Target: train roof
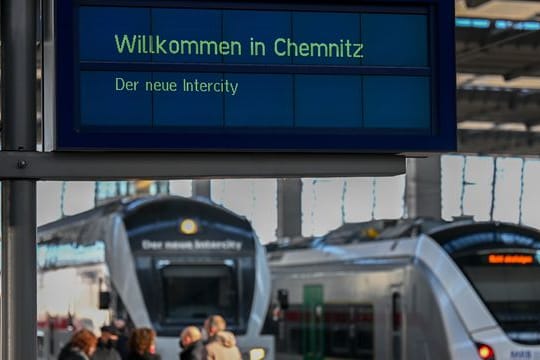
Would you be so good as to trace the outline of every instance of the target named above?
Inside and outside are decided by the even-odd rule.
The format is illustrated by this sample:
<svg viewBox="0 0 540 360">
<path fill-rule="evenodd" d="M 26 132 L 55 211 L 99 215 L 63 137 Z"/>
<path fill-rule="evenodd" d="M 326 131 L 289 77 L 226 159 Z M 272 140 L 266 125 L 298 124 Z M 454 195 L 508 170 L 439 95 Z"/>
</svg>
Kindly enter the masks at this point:
<svg viewBox="0 0 540 360">
<path fill-rule="evenodd" d="M 359 243 L 366 243 L 385 240 L 417 236 L 421 234 L 429 235 L 440 244 L 443 245 L 459 232 L 462 236 L 464 233 L 493 232 L 511 232 L 540 240 L 540 232 L 536 229 L 527 226 L 498 222 L 476 222 L 471 218 L 462 218 L 452 221 L 423 217 L 419 218 L 383 220 L 373 220 L 365 222 L 351 223 L 346 223 L 322 236 L 290 239 L 270 244 L 266 247 L 269 252 L 274 251 L 312 248 L 327 245 L 343 245 Z"/>
<path fill-rule="evenodd" d="M 323 245 L 342 245 L 375 241 L 415 235 L 421 233 L 426 233 L 434 228 L 448 223 L 443 220 L 439 220 L 428 218 L 416 218 L 412 219 L 395 219 L 373 220 L 365 222 L 346 223 L 322 236 L 290 239 L 267 245 L 267 251 L 291 249 L 298 249 L 315 247 Z"/>
<path fill-rule="evenodd" d="M 116 199 L 84 212 L 70 216 L 65 217 L 59 220 L 43 225 L 38 228 L 38 243 L 52 241 L 70 242 L 76 240 L 80 240 L 80 233 L 90 233 L 97 228 L 95 225 L 100 221 L 116 213 L 124 219 L 136 215 L 138 211 L 148 206 L 157 206 L 158 208 L 167 203 L 178 203 L 189 208 L 196 208 L 202 212 L 212 213 L 214 217 L 220 217 L 232 222 L 234 220 L 235 225 L 242 228 L 252 229 L 247 219 L 219 205 L 206 200 L 187 198 L 179 196 L 169 195 L 156 195 L 154 196 L 130 197 Z"/>
<path fill-rule="evenodd" d="M 299 266 L 311 266 L 314 271 L 322 264 L 363 264 L 372 265 L 395 264 L 411 261 L 412 258 L 430 256 L 423 253 L 421 248 L 430 247 L 429 254 L 435 251 L 445 251 L 452 259 L 472 253 L 485 253 L 491 251 L 525 252 L 530 253 L 540 251 L 540 232 L 533 228 L 516 224 L 496 222 L 475 222 L 471 219 L 449 222 L 439 220 L 418 218 L 399 220 L 378 220 L 362 223 L 345 224 L 323 236 L 316 238 L 308 238 L 282 244 L 273 244 L 267 248 L 269 261 L 273 269 L 286 269 Z"/>
</svg>

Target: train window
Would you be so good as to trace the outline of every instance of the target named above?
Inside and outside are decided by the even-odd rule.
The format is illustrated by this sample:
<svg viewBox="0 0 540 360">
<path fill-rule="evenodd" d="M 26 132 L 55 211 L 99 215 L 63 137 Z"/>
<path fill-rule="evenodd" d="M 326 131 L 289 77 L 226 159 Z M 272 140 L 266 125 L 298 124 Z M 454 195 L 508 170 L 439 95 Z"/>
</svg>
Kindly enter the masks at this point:
<svg viewBox="0 0 540 360">
<path fill-rule="evenodd" d="M 304 336 L 303 328 L 291 328 L 290 331 L 291 336 L 290 341 L 288 345 L 288 351 L 285 352 L 296 354 L 303 354 L 303 344 Z"/>
<path fill-rule="evenodd" d="M 276 349 L 278 353 L 287 354 L 303 354 L 303 348 L 304 333 L 303 322 L 303 314 L 301 306 L 295 305 L 291 305 L 287 310 L 283 311 L 283 317 L 282 322 L 278 326 L 279 335 L 276 340 Z"/>
<path fill-rule="evenodd" d="M 353 355 L 352 358 L 365 360 L 374 358 L 374 310 L 373 305 L 369 304 L 363 305 L 353 305 L 352 320 L 353 328 L 350 329 L 352 334 L 354 329 Z"/>
<path fill-rule="evenodd" d="M 398 293 L 393 293 L 392 298 L 392 337 L 393 359 L 396 360 L 401 360 L 401 346 L 402 316 L 402 308 L 401 295 Z"/>
<path fill-rule="evenodd" d="M 526 344 L 540 344 L 540 297 L 540 267 L 514 264 L 510 265 L 494 265 L 462 266 L 463 271 L 500 325 L 510 338 L 516 342 Z"/>
<path fill-rule="evenodd" d="M 324 349 L 324 356 L 329 358 L 340 359 L 373 360 L 374 356 L 374 310 L 372 304 L 344 304 L 336 305 L 326 303 L 324 307 L 322 328 L 324 332 L 322 348 Z M 303 312 L 302 307 L 292 304 L 289 309 L 284 312 L 282 328 L 286 336 L 277 338 L 277 352 L 283 354 L 306 354 L 304 349 L 307 333 L 310 329 L 309 314 Z"/>
<path fill-rule="evenodd" d="M 472 225 L 454 226 L 430 234 L 449 254 L 467 277 L 494 317 L 509 338 L 516 342 L 524 344 L 540 344 L 540 275 L 540 238 L 537 231 L 524 227 L 507 224 L 493 223 L 482 223 Z"/>
<path fill-rule="evenodd" d="M 236 324 L 238 312 L 236 305 L 238 301 L 237 283 L 234 268 L 226 265 L 210 265 L 184 266 L 168 266 L 162 269 L 164 308 L 165 322 L 192 322 L 199 323 L 211 314 L 221 314 L 231 326 Z M 193 299 L 198 299 L 194 303 Z"/>
<path fill-rule="evenodd" d="M 105 246 L 104 242 L 99 240 L 89 244 L 80 244 L 68 242 L 56 244 L 54 243 L 44 243 L 38 245 L 37 256 L 38 267 L 43 270 L 92 264 L 97 264 L 105 262 Z"/>
<path fill-rule="evenodd" d="M 370 360 L 374 359 L 374 338 L 373 327 L 371 323 L 371 329 L 367 330 L 356 330 L 356 348 L 355 355 L 351 358 L 362 360 Z"/>
</svg>

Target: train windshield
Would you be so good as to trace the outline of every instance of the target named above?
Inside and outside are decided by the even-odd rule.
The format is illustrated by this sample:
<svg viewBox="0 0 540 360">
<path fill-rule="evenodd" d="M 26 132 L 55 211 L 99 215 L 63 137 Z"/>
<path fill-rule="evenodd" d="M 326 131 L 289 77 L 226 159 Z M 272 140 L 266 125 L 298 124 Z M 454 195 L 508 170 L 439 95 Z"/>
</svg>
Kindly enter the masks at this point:
<svg viewBox="0 0 540 360">
<path fill-rule="evenodd" d="M 492 265 L 490 266 L 462 266 L 463 270 L 484 301 L 486 305 L 503 329 L 511 339 L 519 343 L 530 344 L 540 344 L 540 266 L 535 267 L 518 265 Z M 515 254 L 501 256 L 519 256 Z"/>
<path fill-rule="evenodd" d="M 506 224 L 486 223 L 455 227 L 441 231 L 432 235 L 452 257 L 470 281 L 486 305 L 508 337 L 517 343 L 528 344 L 540 344 L 540 236 L 536 230 Z"/>
<path fill-rule="evenodd" d="M 219 313 L 230 323 L 234 323 L 237 316 L 237 309 L 236 304 L 238 296 L 234 269 L 232 265 L 220 264 L 221 265 L 175 266 L 169 266 L 162 269 L 164 309 L 165 322 L 190 322 L 201 323 L 208 315 Z"/>
</svg>

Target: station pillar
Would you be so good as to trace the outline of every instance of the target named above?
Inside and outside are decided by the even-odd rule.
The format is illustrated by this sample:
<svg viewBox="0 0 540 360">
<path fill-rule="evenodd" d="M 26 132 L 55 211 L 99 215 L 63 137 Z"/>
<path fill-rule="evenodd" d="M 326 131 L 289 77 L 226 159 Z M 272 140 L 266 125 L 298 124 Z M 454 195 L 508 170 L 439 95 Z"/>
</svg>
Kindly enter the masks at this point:
<svg viewBox="0 0 540 360">
<path fill-rule="evenodd" d="M 207 179 L 199 179 L 197 180 L 193 180 L 192 185 L 192 197 L 196 198 L 197 197 L 201 197 L 209 199 L 211 199 L 211 180 Z"/>
<path fill-rule="evenodd" d="M 302 230 L 301 226 L 302 222 L 302 206 L 301 202 L 302 190 L 302 180 L 298 178 L 290 178 L 288 179 L 278 179 L 277 184 L 277 235 L 278 239 L 283 238 L 291 238 L 300 237 L 302 234 Z"/>
<path fill-rule="evenodd" d="M 425 158 L 407 159 L 406 194 L 406 202 L 408 217 L 411 218 L 422 216 L 440 219 L 442 214 L 441 209 L 442 205 L 441 200 L 441 160 L 440 156 L 436 155 Z"/>
</svg>

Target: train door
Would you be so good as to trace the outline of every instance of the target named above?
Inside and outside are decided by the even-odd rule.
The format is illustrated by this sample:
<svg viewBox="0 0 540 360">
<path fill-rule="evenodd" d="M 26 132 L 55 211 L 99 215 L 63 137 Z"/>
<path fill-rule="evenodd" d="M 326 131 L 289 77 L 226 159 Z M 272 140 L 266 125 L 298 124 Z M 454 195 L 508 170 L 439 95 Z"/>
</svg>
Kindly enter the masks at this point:
<svg viewBox="0 0 540 360">
<path fill-rule="evenodd" d="M 404 314 L 402 292 L 402 286 L 390 286 L 391 312 L 391 323 L 389 328 L 391 343 L 391 352 L 393 360 L 405 360 L 404 337 L 403 331 L 404 325 Z"/>
<path fill-rule="evenodd" d="M 303 311 L 302 328 L 303 326 L 302 339 L 304 352 L 303 357 L 304 360 L 323 360 L 324 354 L 324 310 L 323 306 L 324 302 L 323 295 L 323 285 L 305 285 L 303 289 Z"/>
</svg>

